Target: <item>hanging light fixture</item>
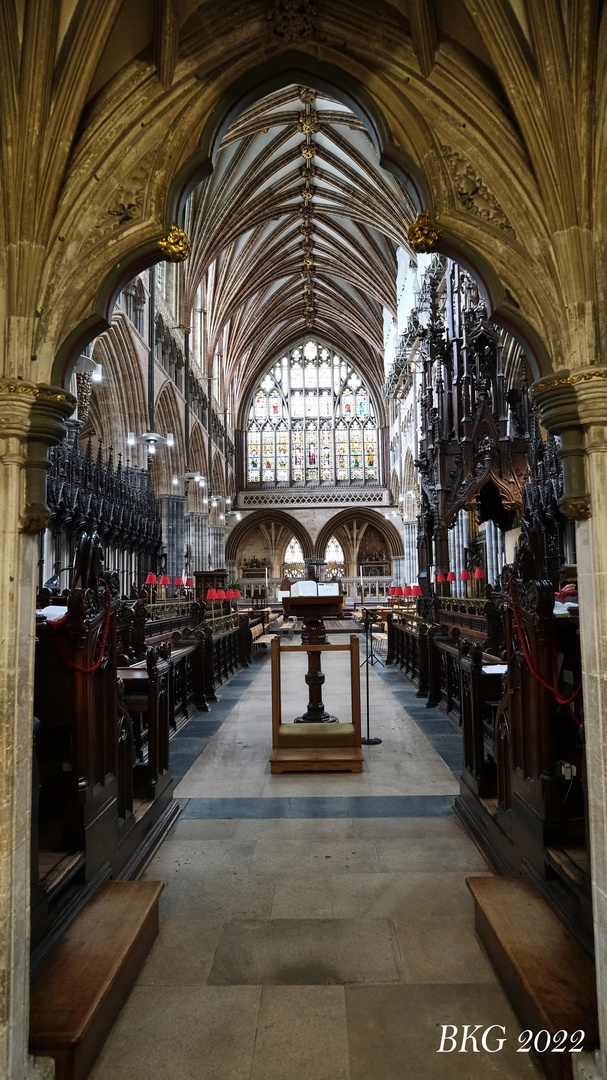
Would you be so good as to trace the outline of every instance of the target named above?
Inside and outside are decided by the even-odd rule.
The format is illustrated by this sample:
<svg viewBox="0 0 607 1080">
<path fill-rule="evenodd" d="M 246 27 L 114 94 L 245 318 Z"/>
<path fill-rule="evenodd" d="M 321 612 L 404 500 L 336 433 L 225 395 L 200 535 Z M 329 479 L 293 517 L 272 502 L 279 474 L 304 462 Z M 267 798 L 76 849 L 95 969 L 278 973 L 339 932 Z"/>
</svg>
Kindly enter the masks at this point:
<svg viewBox="0 0 607 1080">
<path fill-rule="evenodd" d="M 174 435 L 170 432 L 164 437 L 157 432 L 147 431 L 138 437 L 132 432 L 128 432 L 127 441 L 127 445 L 132 446 L 139 444 L 146 445 L 149 456 L 155 455 L 157 446 L 161 446 L 165 445 L 170 448 L 174 446 Z"/>
</svg>

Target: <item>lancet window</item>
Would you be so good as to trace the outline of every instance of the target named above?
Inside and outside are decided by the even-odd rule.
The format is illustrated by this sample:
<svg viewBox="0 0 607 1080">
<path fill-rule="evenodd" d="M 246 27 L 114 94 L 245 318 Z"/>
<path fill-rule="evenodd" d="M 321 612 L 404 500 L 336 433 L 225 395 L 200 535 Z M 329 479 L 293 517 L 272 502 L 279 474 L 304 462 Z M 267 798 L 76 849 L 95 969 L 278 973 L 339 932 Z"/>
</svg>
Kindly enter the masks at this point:
<svg viewBox="0 0 607 1080">
<path fill-rule="evenodd" d="M 249 415 L 247 437 L 247 480 L 249 484 L 353 484 L 377 483 L 379 479 L 377 424 L 371 395 L 359 374 L 348 360 L 318 340 L 308 339 L 287 352 L 267 370 L 253 394 Z"/>
</svg>

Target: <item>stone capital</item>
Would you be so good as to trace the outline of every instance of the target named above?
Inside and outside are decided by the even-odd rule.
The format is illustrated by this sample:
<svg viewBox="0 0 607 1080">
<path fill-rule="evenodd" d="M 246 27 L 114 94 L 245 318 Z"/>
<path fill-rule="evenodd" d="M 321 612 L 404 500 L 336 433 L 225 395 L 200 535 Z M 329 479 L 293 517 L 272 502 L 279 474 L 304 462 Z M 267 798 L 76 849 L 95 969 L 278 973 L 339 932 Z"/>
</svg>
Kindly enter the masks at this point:
<svg viewBox="0 0 607 1080">
<path fill-rule="evenodd" d="M 25 382 L 21 380 L 1 379 L 0 384 L 0 461 L 5 465 L 12 464 L 24 470 L 24 481 L 20 516 L 22 532 L 33 533 L 43 530 L 49 524 L 49 513 L 46 504 L 46 477 L 48 469 L 48 449 L 63 439 L 66 432 L 65 421 L 76 407 L 76 399 L 62 388 Z"/>
<path fill-rule="evenodd" d="M 564 494 L 559 505 L 563 513 L 574 520 L 584 520 L 590 516 L 590 495 L 587 489 L 585 435 L 581 421 L 575 384 L 569 371 L 564 371 L 554 376 L 549 376 L 535 382 L 530 389 L 532 399 L 540 408 L 542 422 L 549 432 L 560 437 L 561 443 L 559 454 L 563 468 L 563 482 Z"/>
</svg>

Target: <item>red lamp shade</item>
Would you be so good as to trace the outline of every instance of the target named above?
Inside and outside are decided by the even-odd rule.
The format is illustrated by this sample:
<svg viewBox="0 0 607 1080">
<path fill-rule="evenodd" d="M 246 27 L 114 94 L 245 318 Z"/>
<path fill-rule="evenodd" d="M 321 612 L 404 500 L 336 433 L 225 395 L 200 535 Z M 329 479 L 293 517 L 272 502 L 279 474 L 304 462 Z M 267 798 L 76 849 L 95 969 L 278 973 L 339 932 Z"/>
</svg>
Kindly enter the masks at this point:
<svg viewBox="0 0 607 1080">
<path fill-rule="evenodd" d="M 162 575 L 159 584 L 162 586 L 170 585 L 170 578 L 166 575 Z"/>
<path fill-rule="evenodd" d="M 447 581 L 452 582 L 456 581 L 456 576 L 455 572 L 450 571 L 447 575 Z"/>
<path fill-rule="evenodd" d="M 229 599 L 233 599 L 234 597 L 234 592 L 231 588 L 226 591 L 226 598 Z"/>
<path fill-rule="evenodd" d="M 422 590 L 420 585 L 414 585 L 412 588 L 412 593 L 410 594 L 416 597 L 421 597 L 422 595 Z"/>
<path fill-rule="evenodd" d="M 482 568 L 476 568 L 474 574 L 474 578 L 477 580 L 481 580 L 486 579 L 486 571 Z"/>
<path fill-rule="evenodd" d="M 393 596 L 396 595 L 396 587 L 392 587 L 392 585 L 389 589 L 389 595 Z"/>
<path fill-rule="evenodd" d="M 149 585 L 157 585 L 158 583 L 156 574 L 150 573 L 148 573 L 146 580 L 146 584 Z"/>
<path fill-rule="evenodd" d="M 194 581 L 192 577 L 188 577 L 186 581 L 186 587 L 189 588 L 194 587 Z"/>
<path fill-rule="evenodd" d="M 176 587 L 182 587 L 184 583 L 183 584 L 183 580 L 181 576 L 177 576 L 174 583 Z"/>
<path fill-rule="evenodd" d="M 217 599 L 217 593 L 215 589 L 211 588 L 207 590 L 207 600 L 213 600 Z"/>
<path fill-rule="evenodd" d="M 239 599 L 241 596 L 240 590 L 236 589 L 235 591 L 234 589 L 234 597 L 235 599 Z"/>
<path fill-rule="evenodd" d="M 216 594 L 216 598 L 220 600 L 226 599 L 226 594 L 225 590 L 221 589 L 218 589 Z"/>
<path fill-rule="evenodd" d="M 438 573 L 436 579 L 437 582 L 442 583 L 446 581 L 446 576 L 442 573 Z"/>
<path fill-rule="evenodd" d="M 462 570 L 460 576 L 460 580 L 462 581 L 466 581 L 470 580 L 470 572 L 467 570 Z"/>
<path fill-rule="evenodd" d="M 409 598 L 412 594 L 412 590 L 411 586 L 407 585 L 405 585 L 403 589 L 403 595 Z"/>
<path fill-rule="evenodd" d="M 403 594 L 403 588 L 400 586 L 398 586 L 394 588 L 394 595 L 397 596 L 402 596 Z"/>
</svg>

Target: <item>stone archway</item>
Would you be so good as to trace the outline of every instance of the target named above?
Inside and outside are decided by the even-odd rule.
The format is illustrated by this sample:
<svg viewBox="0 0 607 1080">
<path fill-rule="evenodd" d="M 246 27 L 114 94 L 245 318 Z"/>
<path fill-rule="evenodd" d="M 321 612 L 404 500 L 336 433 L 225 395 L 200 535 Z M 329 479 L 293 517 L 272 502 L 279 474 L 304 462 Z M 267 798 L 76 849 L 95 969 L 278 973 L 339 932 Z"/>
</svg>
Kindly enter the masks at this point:
<svg viewBox="0 0 607 1080">
<path fill-rule="evenodd" d="M 331 537 L 335 536 L 343 549 L 346 577 L 356 577 L 358 573 L 358 553 L 366 530 L 369 526 L 385 539 L 388 549 L 387 553 L 390 561 L 396 556 L 402 555 L 404 550 L 402 539 L 394 524 L 382 515 L 367 508 L 349 508 L 336 514 L 327 521 L 320 530 L 315 543 L 316 558 L 324 558 L 327 545 Z"/>
<path fill-rule="evenodd" d="M 560 376 L 540 387 L 548 423 L 565 441 L 567 498 L 581 500 L 575 516 L 588 517 L 585 456 L 595 517 L 579 527 L 580 546 L 589 554 L 579 590 L 589 618 L 582 630 L 585 689 L 600 715 L 590 726 L 590 761 L 602 762 L 607 733 L 603 728 L 600 643 L 605 637 L 605 603 L 588 572 L 605 570 L 604 386 L 598 316 L 601 274 L 597 251 L 604 229 L 605 195 L 594 196 L 589 161 L 605 168 L 589 134 L 592 116 L 604 115 L 590 88 L 606 35 L 588 18 L 588 86 L 566 48 L 573 35 L 551 31 L 562 15 L 556 4 L 529 4 L 530 41 L 521 48 L 521 28 L 510 8 L 488 1 L 469 6 L 493 70 L 488 78 L 437 33 L 410 32 L 395 5 L 382 5 L 382 20 L 369 4 L 351 3 L 357 17 L 344 24 L 330 3 L 319 0 L 310 26 L 293 23 L 287 36 L 302 43 L 297 54 L 288 53 L 263 4 L 229 5 L 213 20 L 213 34 L 195 25 L 182 27 L 183 56 L 177 31 L 154 41 L 137 38 L 144 51 L 108 79 L 97 75 L 121 5 L 99 1 L 72 5 L 74 23 L 64 40 L 46 5 L 30 5 L 20 40 L 16 20 L 8 19 L 0 39 L 4 71 L 19 71 L 21 47 L 32 76 L 5 88 L 6 141 L 17 148 L 5 175 L 9 219 L 5 224 L 1 277 L 8 279 L 6 343 L 0 433 L 7 452 L 0 479 L 4 513 L 5 563 L 12 576 L 0 610 L 5 633 L 0 670 L 12 676 L 3 688 L 6 738 L 2 760 L 8 777 L 18 777 L 2 811 L 2 832 L 11 837 L 1 915 L 7 926 L 8 954 L 21 957 L 17 972 L 7 972 L 4 1015 L 8 1018 L 0 1062 L 18 1080 L 28 1074 L 26 965 L 22 943 L 27 940 L 28 775 L 31 752 L 31 694 L 21 688 L 32 686 L 34 532 L 44 523 L 44 463 L 47 446 L 61 437 L 61 419 L 74 405 L 62 386 L 78 348 L 106 327 L 116 289 L 158 258 L 158 244 L 195 175 L 202 176 L 209 150 L 189 168 L 197 153 L 198 134 L 215 108 L 214 132 L 246 93 L 263 92 L 257 61 L 262 54 L 271 78 L 323 78 L 336 94 L 348 93 L 388 134 L 381 146 L 384 163 L 420 179 L 418 206 L 431 210 L 442 229 L 441 249 L 469 264 L 484 281 L 494 314 L 524 336 L 537 357 L 536 374 L 560 368 Z M 596 808 L 595 851 L 604 851 L 604 783 L 598 764 L 590 798 Z"/>
<path fill-rule="evenodd" d="M 268 545 L 268 554 L 273 553 L 275 562 L 282 562 L 278 557 L 285 549 L 290 539 L 295 536 L 301 546 L 304 559 L 311 558 L 314 553 L 314 546 L 308 532 L 295 516 L 282 511 L 271 510 L 251 512 L 231 530 L 226 540 L 226 560 L 237 560 L 244 540 L 252 530 L 263 529 Z"/>
</svg>

